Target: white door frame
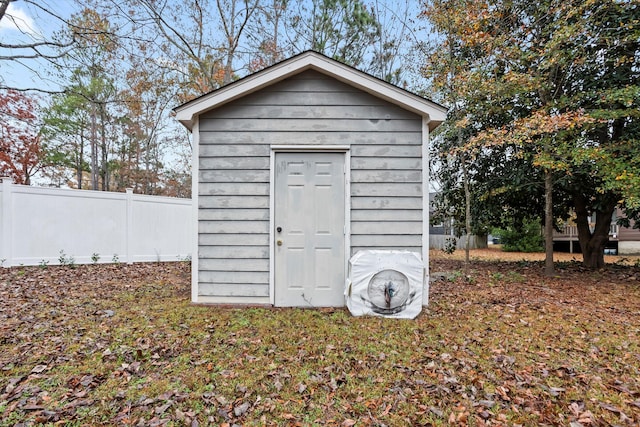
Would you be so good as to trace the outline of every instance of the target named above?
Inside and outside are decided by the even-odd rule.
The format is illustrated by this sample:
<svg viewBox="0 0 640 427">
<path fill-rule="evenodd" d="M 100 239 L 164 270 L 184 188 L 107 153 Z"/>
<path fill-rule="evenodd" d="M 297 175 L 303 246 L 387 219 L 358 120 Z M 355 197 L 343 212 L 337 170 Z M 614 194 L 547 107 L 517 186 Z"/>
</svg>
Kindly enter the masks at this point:
<svg viewBox="0 0 640 427">
<path fill-rule="evenodd" d="M 274 215 L 275 211 L 275 158 L 277 153 L 318 153 L 325 152 L 344 153 L 345 181 L 345 213 L 344 238 L 345 246 L 344 277 L 347 278 L 348 270 L 348 263 L 350 256 L 351 249 L 350 242 L 350 226 L 351 198 L 350 185 L 351 181 L 350 176 L 350 147 L 346 145 L 271 145 L 270 158 L 270 188 L 269 192 L 270 196 L 269 231 L 269 300 L 271 305 L 275 305 L 275 237 L 274 233 L 275 221 Z"/>
</svg>

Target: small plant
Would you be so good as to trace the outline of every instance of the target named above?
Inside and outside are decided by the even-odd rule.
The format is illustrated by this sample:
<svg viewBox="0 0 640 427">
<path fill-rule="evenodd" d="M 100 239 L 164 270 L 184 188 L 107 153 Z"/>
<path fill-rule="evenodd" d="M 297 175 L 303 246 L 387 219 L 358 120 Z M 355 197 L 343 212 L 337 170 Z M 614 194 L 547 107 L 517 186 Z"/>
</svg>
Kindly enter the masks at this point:
<svg viewBox="0 0 640 427">
<path fill-rule="evenodd" d="M 48 260 L 42 259 L 39 264 L 39 267 L 42 269 L 47 269 L 48 265 L 50 261 Z"/>
<path fill-rule="evenodd" d="M 494 272 L 496 273 L 492 273 L 492 278 L 496 280 L 501 280 L 505 277 L 504 276 L 503 274 L 499 272 Z"/>
<path fill-rule="evenodd" d="M 446 237 L 444 246 L 442 249 L 443 252 L 450 255 L 454 253 L 456 249 L 457 245 L 457 240 L 453 237 Z"/>
<path fill-rule="evenodd" d="M 192 260 L 191 255 L 187 255 L 183 257 L 180 255 L 177 256 L 178 261 L 184 262 L 188 262 Z"/>
<path fill-rule="evenodd" d="M 61 248 L 60 253 L 60 254 L 58 259 L 61 266 L 68 266 L 72 268 L 75 268 L 75 258 L 72 256 L 68 256 Z"/>
<path fill-rule="evenodd" d="M 509 271 L 507 274 L 507 279 L 511 282 L 518 283 L 522 283 L 527 279 L 521 273 L 514 271 Z"/>
<path fill-rule="evenodd" d="M 448 281 L 453 282 L 457 281 L 460 278 L 464 276 L 463 272 L 459 270 L 456 270 L 451 273 L 448 278 Z"/>
<path fill-rule="evenodd" d="M 6 258 L 2 258 L 1 260 L 0 258 L 0 266 L 4 265 L 4 263 L 6 260 Z"/>
<path fill-rule="evenodd" d="M 119 258 L 118 254 L 114 254 L 112 258 L 112 262 L 115 264 L 119 264 Z"/>
<path fill-rule="evenodd" d="M 91 257 L 92 262 L 95 264 L 97 264 L 100 258 L 100 255 L 97 253 L 93 253 Z"/>
</svg>

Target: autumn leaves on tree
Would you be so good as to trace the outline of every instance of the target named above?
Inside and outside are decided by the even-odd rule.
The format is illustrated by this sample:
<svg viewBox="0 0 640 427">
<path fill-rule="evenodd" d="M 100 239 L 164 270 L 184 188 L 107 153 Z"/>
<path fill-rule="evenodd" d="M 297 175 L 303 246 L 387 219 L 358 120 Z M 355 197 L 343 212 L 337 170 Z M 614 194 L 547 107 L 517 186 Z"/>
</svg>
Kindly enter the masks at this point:
<svg viewBox="0 0 640 427">
<path fill-rule="evenodd" d="M 149 0 L 88 0 L 68 19 L 32 0 L 11 3 L 29 5 L 58 24 L 60 29 L 44 40 L 10 47 L 0 42 L 0 62 L 47 59 L 46 78 L 59 83 L 59 91 L 46 88 L 39 103 L 29 93 L 2 89 L 0 106 L 3 115 L 0 168 L 19 182 L 29 183 L 36 172 L 49 184 L 117 191 L 129 186 L 142 193 L 189 196 L 190 187 L 188 134 L 176 127 L 170 108 L 306 49 L 313 49 L 386 80 L 437 100 L 450 108 L 450 118 L 439 130 L 432 145 L 433 174 L 442 187 L 435 218 L 452 215 L 467 233 L 484 233 L 491 227 L 523 227 L 535 218 L 544 222 L 547 238 L 547 274 L 554 273 L 550 233 L 570 216 L 578 227 L 585 266 L 601 268 L 613 211 L 621 207 L 627 215 L 622 221 L 640 219 L 639 77 L 640 4 L 631 1 L 571 0 L 522 1 L 434 0 L 422 3 L 419 11 L 411 1 L 317 0 L 294 2 L 282 0 L 193 0 L 182 2 L 160 2 Z M 0 0 L 0 20 L 11 18 L 9 0 Z M 427 41 L 419 29 L 430 26 L 434 38 Z M 413 63 L 422 72 L 411 74 Z"/>
<path fill-rule="evenodd" d="M 40 169 L 42 152 L 40 143 L 41 139 L 38 133 L 39 121 L 36 115 L 36 104 L 33 99 L 18 91 L 10 90 L 0 93 L 0 177 L 11 177 L 15 183 L 29 185 L 32 177 Z"/>
<path fill-rule="evenodd" d="M 640 5 L 636 2 L 547 0 L 539 2 L 517 1 L 435 1 L 425 6 L 424 14 L 440 35 L 423 69 L 444 103 L 451 107 L 452 117 L 435 140 L 434 153 L 439 162 L 438 175 L 443 179 L 443 198 L 455 201 L 463 191 L 459 174 L 461 153 L 472 159 L 466 165 L 471 172 L 476 229 L 507 225 L 522 226 L 528 218 L 542 218 L 546 226 L 547 254 L 547 274 L 553 274 L 551 234 L 558 221 L 574 216 L 586 267 L 598 268 L 604 265 L 603 255 L 613 213 L 617 206 L 624 209 L 628 218 L 638 218 L 640 165 L 638 152 L 640 91 L 638 84 L 640 71 Z"/>
<path fill-rule="evenodd" d="M 315 0 L 299 3 L 277 0 L 194 0 L 183 2 L 160 2 L 148 0 L 93 0 L 77 2 L 75 13 L 68 17 L 55 10 L 56 5 L 42 5 L 31 0 L 12 3 L 50 17 L 47 22 L 60 28 L 48 35 L 42 51 L 30 41 L 23 43 L 19 57 L 13 56 L 14 48 L 0 42 L 0 62 L 20 60 L 27 70 L 39 68 L 44 61 L 43 81 L 56 82 L 58 86 L 34 88 L 42 93 L 40 105 L 30 112 L 40 120 L 30 131 L 38 137 L 40 149 L 35 168 L 44 184 L 86 189 L 119 191 L 131 186 L 138 193 L 187 197 L 190 193 L 190 144 L 188 134 L 178 127 L 171 115 L 173 107 L 304 50 L 312 49 L 395 82 L 401 81 L 404 74 L 396 57 L 407 45 L 405 24 L 410 1 L 364 3 L 359 0 Z M 13 19 L 9 0 L 0 0 L 0 20 Z M 14 152 L 21 151 L 17 140 L 6 140 Z M 6 86 L 0 75 L 0 89 Z M 22 97 L 29 98 L 31 92 L 26 91 Z"/>
</svg>

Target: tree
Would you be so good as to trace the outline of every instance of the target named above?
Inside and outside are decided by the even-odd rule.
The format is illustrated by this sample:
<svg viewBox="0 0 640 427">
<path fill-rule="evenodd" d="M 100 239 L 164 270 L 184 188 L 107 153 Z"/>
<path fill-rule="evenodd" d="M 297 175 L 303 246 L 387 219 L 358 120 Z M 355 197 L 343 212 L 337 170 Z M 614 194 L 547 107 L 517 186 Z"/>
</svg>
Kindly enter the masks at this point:
<svg viewBox="0 0 640 427">
<path fill-rule="evenodd" d="M 73 89 L 68 92 L 54 95 L 51 104 L 45 109 L 43 133 L 43 151 L 48 174 L 50 179 L 60 185 L 64 185 L 80 189 L 84 188 L 84 172 L 91 172 L 91 166 L 86 159 L 86 150 L 89 143 L 89 130 L 90 118 L 86 107 L 87 101 Z"/>
<path fill-rule="evenodd" d="M 236 78 L 236 71 L 248 64 L 248 59 L 238 66 L 239 56 L 249 56 L 246 49 L 246 32 L 254 18 L 259 2 L 255 0 L 192 0 L 186 2 L 160 2 L 152 0 L 127 0 L 123 2 L 112 0 L 106 0 L 96 5 L 106 11 L 115 11 L 119 22 L 128 23 L 131 32 L 138 39 L 148 44 L 147 52 L 153 52 L 155 60 L 161 61 L 163 66 L 179 77 L 175 82 L 181 85 L 181 102 L 211 91 Z"/>
<path fill-rule="evenodd" d="M 450 19 L 457 8 L 466 8 L 468 14 L 474 11 L 466 1 L 435 1 L 425 7 L 424 13 L 443 37 L 439 42 L 439 48 L 435 49 L 423 71 L 426 76 L 431 80 L 433 89 L 438 92 L 440 98 L 450 109 L 448 120 L 438 131 L 433 147 L 435 151 L 431 157 L 441 165 L 438 171 L 446 171 L 441 180 L 443 192 L 436 196 L 437 205 L 441 209 L 435 213 L 434 218 L 442 220 L 451 213 L 448 204 L 455 199 L 454 193 L 460 193 L 464 210 L 455 216 L 459 224 L 458 229 L 464 229 L 466 235 L 465 258 L 465 269 L 468 270 L 470 262 L 469 256 L 470 240 L 472 233 L 472 178 L 471 163 L 478 155 L 478 149 L 467 150 L 469 139 L 477 133 L 468 118 L 475 114 L 480 102 L 473 96 L 479 86 L 471 79 L 469 65 L 477 58 L 481 58 L 484 52 L 477 49 L 473 49 L 458 30 L 462 23 Z M 483 71 L 478 67 L 475 72 L 479 74 Z"/>
<path fill-rule="evenodd" d="M 308 2 L 299 2 L 297 11 L 292 11 L 289 20 L 288 33 L 294 51 L 298 52 L 311 49 L 348 65 L 360 67 L 366 71 L 368 67 L 366 60 L 372 46 L 381 33 L 380 25 L 373 11 L 369 10 L 361 0 L 312 0 Z"/>
<path fill-rule="evenodd" d="M 4 17 L 9 5 L 9 3 L 13 0 L 0 0 L 0 21 Z"/>
<path fill-rule="evenodd" d="M 603 2 L 589 1 L 567 12 L 570 21 L 565 43 L 580 61 L 575 65 L 567 89 L 568 97 L 565 108 L 581 109 L 597 122 L 593 125 L 582 127 L 582 138 L 579 145 L 569 146 L 563 151 L 573 159 L 575 178 L 573 196 L 580 242 L 586 263 L 593 267 L 600 267 L 604 265 L 602 252 L 608 238 L 609 226 L 614 209 L 620 202 L 629 217 L 637 218 L 640 205 L 638 186 L 640 174 L 640 147 L 638 143 L 640 139 L 640 18 L 640 4 L 636 2 Z M 587 218 L 590 213 L 596 213 L 596 228 L 591 231 Z M 592 183 L 592 188 L 584 188 L 585 183 Z"/>
<path fill-rule="evenodd" d="M 114 172 L 114 184 L 117 189 L 133 188 L 135 192 L 146 194 L 160 194 L 164 191 L 162 183 L 164 170 L 163 153 L 172 146 L 171 141 L 185 145 L 185 138 L 170 132 L 170 127 L 166 120 L 169 116 L 170 107 L 177 97 L 176 90 L 180 87 L 175 84 L 174 76 L 163 67 L 158 66 L 155 62 L 138 55 L 129 55 L 129 61 L 132 66 L 126 73 L 124 87 L 117 95 L 123 106 L 122 136 L 116 148 L 117 166 Z M 147 48 L 143 45 L 139 44 L 139 52 Z M 171 182 L 177 182 L 173 177 Z"/>
<path fill-rule="evenodd" d="M 184 2 L 148 0 L 77 0 L 71 14 L 56 3 L 31 0 L 0 0 L 0 20 L 15 19 L 16 5 L 25 6 L 32 16 L 48 23 L 45 34 L 16 34 L 15 40 L 4 37 L 0 44 L 0 62 L 19 64 L 37 74 L 43 83 L 32 89 L 48 91 L 51 96 L 40 148 L 47 164 L 46 177 L 60 185 L 107 190 L 133 186 L 138 192 L 155 193 L 167 191 L 167 182 L 185 181 L 178 164 L 168 151 L 182 151 L 188 148 L 188 134 L 175 132 L 175 123 L 169 114 L 171 107 L 222 86 L 246 74 L 273 64 L 287 56 L 311 48 L 395 83 L 404 83 L 402 67 L 403 44 L 412 24 L 401 18 L 408 12 L 410 0 L 397 0 L 392 3 L 377 1 L 315 0 L 308 2 L 291 2 L 287 0 L 191 0 Z"/>
<path fill-rule="evenodd" d="M 427 15 L 431 20 L 439 12 L 448 13 L 458 25 L 445 30 L 453 33 L 468 52 L 480 52 L 465 57 L 468 81 L 478 83 L 473 92 L 463 98 L 465 105 L 476 105 L 468 121 L 477 134 L 466 147 L 492 154 L 475 161 L 491 158 L 494 163 L 516 163 L 516 170 L 529 177 L 535 188 L 545 188 L 547 245 L 551 244 L 551 228 L 557 218 L 566 217 L 570 208 L 576 215 L 585 266 L 598 269 L 604 265 L 603 250 L 607 240 L 612 213 L 620 200 L 628 209 L 637 198 L 630 189 L 639 171 L 633 142 L 638 140 L 638 39 L 639 5 L 630 2 L 564 1 L 550 0 L 534 3 L 522 1 L 448 1 L 434 2 L 435 12 Z M 538 215 L 527 205 L 520 207 L 520 190 L 509 181 L 501 182 L 492 177 L 493 190 L 483 194 L 477 203 L 495 209 L 494 218 L 501 218 L 506 208 L 513 216 Z M 597 218 L 593 230 L 589 227 L 588 216 L 594 212 Z M 474 164 L 477 170 L 492 170 L 483 165 Z M 497 193 L 502 204 L 492 202 Z M 442 42 L 437 52 L 446 50 Z"/>
<path fill-rule="evenodd" d="M 17 30 L 15 37 L 4 37 L 0 42 L 0 63 L 11 63 L 23 72 L 34 74 L 41 83 L 34 87 L 16 87 L 10 84 L 8 85 L 4 75 L 0 74 L 0 89 L 13 89 L 23 91 L 36 91 L 48 94 L 60 93 L 57 84 L 48 79 L 47 66 L 58 64 L 74 50 L 76 43 L 86 35 L 95 34 L 96 29 L 89 26 L 84 26 L 70 21 L 47 2 L 32 0 L 0 0 L 0 21 L 6 22 L 11 21 Z M 56 35 L 48 34 L 40 34 L 36 28 L 26 28 L 19 18 L 13 13 L 12 8 L 19 6 L 38 16 L 40 22 L 46 22 L 53 26 L 58 25 L 62 28 L 72 27 L 74 31 L 65 33 L 63 38 L 60 32 Z"/>
<path fill-rule="evenodd" d="M 36 114 L 37 110 L 37 105 L 34 99 L 18 91 L 12 90 L 2 90 L 0 94 L 0 176 L 8 176 L 13 178 L 14 182 L 27 185 L 31 184 L 31 178 L 42 168 L 41 155 L 40 136 L 38 130 L 40 126 L 39 120 Z"/>
<path fill-rule="evenodd" d="M 284 59 L 284 45 L 281 39 L 281 34 L 283 30 L 282 25 L 286 18 L 286 14 L 289 4 L 289 0 L 272 0 L 265 2 L 258 2 L 258 10 L 256 14 L 256 18 L 247 32 L 250 48 L 253 52 L 248 69 L 251 72 L 255 72 Z"/>
<path fill-rule="evenodd" d="M 116 80 L 117 74 L 115 61 L 116 57 L 117 41 L 109 21 L 93 9 L 86 8 L 70 18 L 70 27 L 58 36 L 64 38 L 69 33 L 74 33 L 75 28 L 94 28 L 93 32 L 73 36 L 80 38 L 74 50 L 57 65 L 60 75 L 68 80 L 63 99 L 58 101 L 78 109 L 86 114 L 86 120 L 80 120 L 77 124 L 86 124 L 87 128 L 78 132 L 73 124 L 61 122 L 64 117 L 74 120 L 81 113 L 63 114 L 48 122 L 49 135 L 63 134 L 69 137 L 68 129 L 74 129 L 74 133 L 81 139 L 72 145 L 83 151 L 85 138 L 88 143 L 90 163 L 91 189 L 107 191 L 110 187 L 110 152 L 114 143 L 120 136 L 116 134 L 118 121 Z M 76 156 L 75 166 L 78 173 L 83 161 L 83 154 Z M 51 129 L 54 123 L 60 127 L 59 132 Z M 56 144 L 47 144 L 51 149 Z M 82 181 L 78 175 L 78 186 Z M 66 113 L 62 107 L 59 112 Z"/>
<path fill-rule="evenodd" d="M 412 70 L 410 64 L 414 63 L 410 57 L 412 53 L 410 40 L 415 37 L 412 18 L 411 14 L 415 12 L 414 6 L 410 0 L 385 1 L 375 0 L 372 5 L 372 13 L 376 18 L 380 26 L 380 34 L 374 38 L 372 60 L 367 69 L 373 75 L 392 84 L 406 87 L 409 84 L 406 79 Z"/>
<path fill-rule="evenodd" d="M 61 40 L 51 40 L 36 38 L 30 34 L 30 29 L 25 29 L 17 17 L 13 14 L 9 8 L 10 3 L 19 3 L 15 0 L 0 0 L 0 21 L 11 21 L 17 30 L 20 30 L 23 35 L 28 35 L 30 40 L 26 42 L 8 42 L 4 40 L 0 41 L 0 61 L 9 61 L 21 63 L 25 61 L 40 59 L 53 60 L 59 58 L 66 53 L 68 48 L 73 44 L 73 39 Z M 48 7 L 38 2 L 30 0 L 22 0 L 21 3 L 30 6 L 46 15 L 46 16 L 55 20 L 64 21 L 58 14 Z"/>
<path fill-rule="evenodd" d="M 220 23 L 224 36 L 222 45 L 222 49 L 224 53 L 224 73 L 223 84 L 227 84 L 231 82 L 234 74 L 234 63 L 240 43 L 248 24 L 253 17 L 260 0 L 244 0 L 240 2 L 236 0 L 216 0 L 217 11 L 220 18 Z"/>
</svg>

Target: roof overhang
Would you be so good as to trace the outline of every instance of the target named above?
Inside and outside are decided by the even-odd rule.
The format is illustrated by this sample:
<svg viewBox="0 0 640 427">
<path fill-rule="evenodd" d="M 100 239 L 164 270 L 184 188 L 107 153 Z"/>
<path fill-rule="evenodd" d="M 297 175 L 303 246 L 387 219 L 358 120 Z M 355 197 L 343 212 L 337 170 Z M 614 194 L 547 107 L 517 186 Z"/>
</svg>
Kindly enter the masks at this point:
<svg viewBox="0 0 640 427">
<path fill-rule="evenodd" d="M 332 59 L 313 51 L 307 51 L 250 75 L 199 97 L 177 107 L 173 110 L 178 120 L 191 131 L 199 115 L 269 86 L 292 76 L 308 70 L 315 70 L 361 90 L 421 116 L 426 119 L 430 130 L 434 129 L 445 120 L 447 112 L 446 108 L 434 102 Z"/>
</svg>

